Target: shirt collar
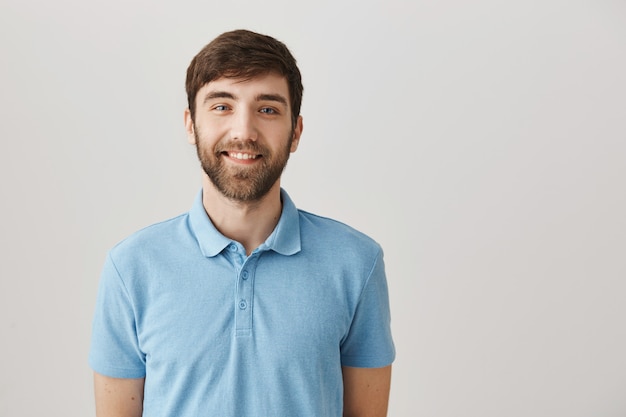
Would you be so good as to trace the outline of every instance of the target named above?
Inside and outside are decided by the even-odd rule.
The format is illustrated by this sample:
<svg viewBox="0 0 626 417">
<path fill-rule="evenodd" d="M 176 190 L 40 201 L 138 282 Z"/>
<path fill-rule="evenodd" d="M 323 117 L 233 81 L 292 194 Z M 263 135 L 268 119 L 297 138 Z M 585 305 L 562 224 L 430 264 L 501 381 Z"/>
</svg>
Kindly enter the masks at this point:
<svg viewBox="0 0 626 417">
<path fill-rule="evenodd" d="M 287 256 L 292 255 L 299 252 L 301 248 L 299 220 L 299 213 L 293 202 L 285 191 L 281 188 L 282 211 L 281 216 L 274 230 L 258 250 L 272 250 L 280 254 Z M 192 207 L 189 213 L 190 226 L 195 237 L 202 252 L 205 257 L 212 257 L 217 255 L 233 241 L 220 233 L 215 227 L 208 216 L 203 205 L 202 196 L 202 190 L 200 190 L 195 199 Z"/>
</svg>

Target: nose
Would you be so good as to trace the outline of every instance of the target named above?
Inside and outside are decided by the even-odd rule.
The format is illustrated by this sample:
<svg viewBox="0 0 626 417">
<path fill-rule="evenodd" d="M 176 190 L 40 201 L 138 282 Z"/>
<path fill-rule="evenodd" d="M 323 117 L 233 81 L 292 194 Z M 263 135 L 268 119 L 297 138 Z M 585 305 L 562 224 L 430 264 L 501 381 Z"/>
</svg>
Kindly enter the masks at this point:
<svg viewBox="0 0 626 417">
<path fill-rule="evenodd" d="M 231 139 L 245 141 L 250 140 L 257 141 L 258 133 L 253 115 L 250 111 L 243 109 L 239 109 L 232 115 L 231 135 Z"/>
</svg>

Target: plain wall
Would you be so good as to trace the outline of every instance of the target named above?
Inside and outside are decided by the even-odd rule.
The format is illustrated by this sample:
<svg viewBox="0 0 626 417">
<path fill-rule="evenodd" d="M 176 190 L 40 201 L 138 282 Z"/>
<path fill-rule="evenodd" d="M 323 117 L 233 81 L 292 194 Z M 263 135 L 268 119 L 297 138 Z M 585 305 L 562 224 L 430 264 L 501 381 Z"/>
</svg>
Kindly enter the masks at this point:
<svg viewBox="0 0 626 417">
<path fill-rule="evenodd" d="M 92 382 L 87 360 L 91 321 L 100 271 L 107 249 L 135 230 L 188 210 L 201 182 L 193 147 L 187 144 L 183 124 L 185 70 L 193 54 L 226 29 L 249 28 L 284 40 L 299 61 L 304 81 L 304 135 L 285 173 L 282 183 L 300 208 L 344 221 L 378 239 L 385 250 L 397 352 L 389 413 L 390 417 L 617 417 L 626 415 L 626 162 L 626 3 L 619 1 L 396 1 L 241 1 L 225 2 L 157 1 L 1 0 L 0 7 L 0 220 L 0 416 L 94 416 Z"/>
</svg>

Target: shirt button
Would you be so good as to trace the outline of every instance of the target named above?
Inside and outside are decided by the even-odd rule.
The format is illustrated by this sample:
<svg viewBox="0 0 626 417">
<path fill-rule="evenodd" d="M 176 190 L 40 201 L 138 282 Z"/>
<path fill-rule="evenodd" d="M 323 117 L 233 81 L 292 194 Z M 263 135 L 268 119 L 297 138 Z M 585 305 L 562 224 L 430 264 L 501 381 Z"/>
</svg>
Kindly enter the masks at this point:
<svg viewBox="0 0 626 417">
<path fill-rule="evenodd" d="M 237 246 L 234 244 L 230 244 L 229 247 L 230 250 L 234 252 L 237 251 Z"/>
<path fill-rule="evenodd" d="M 247 307 L 247 302 L 244 300 L 240 300 L 238 305 L 241 310 L 245 310 Z"/>
<path fill-rule="evenodd" d="M 249 276 L 249 274 L 247 270 L 244 270 L 242 273 L 242 278 L 243 280 L 247 280 Z"/>
</svg>

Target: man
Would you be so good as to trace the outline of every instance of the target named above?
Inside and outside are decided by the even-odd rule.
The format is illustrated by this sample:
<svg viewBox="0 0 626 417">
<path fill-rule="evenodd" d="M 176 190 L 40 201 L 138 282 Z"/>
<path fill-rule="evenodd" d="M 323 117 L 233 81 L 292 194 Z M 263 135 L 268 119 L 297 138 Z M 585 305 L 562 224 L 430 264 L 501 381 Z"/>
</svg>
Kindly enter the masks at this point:
<svg viewBox="0 0 626 417">
<path fill-rule="evenodd" d="M 94 322 L 90 363 L 95 372 L 96 411 L 99 417 L 117 416 L 220 417 L 261 416 L 265 417 L 386 416 L 391 368 L 395 353 L 390 333 L 388 295 L 381 249 L 374 241 L 344 224 L 298 210 L 280 185 L 280 177 L 291 152 L 297 149 L 303 128 L 300 107 L 303 89 L 296 61 L 284 44 L 268 36 L 242 30 L 221 34 L 194 57 L 187 71 L 188 108 L 183 116 L 189 141 L 195 145 L 202 169 L 202 189 L 189 213 L 139 231 L 113 248 L 106 259 L 100 284 Z"/>
</svg>

